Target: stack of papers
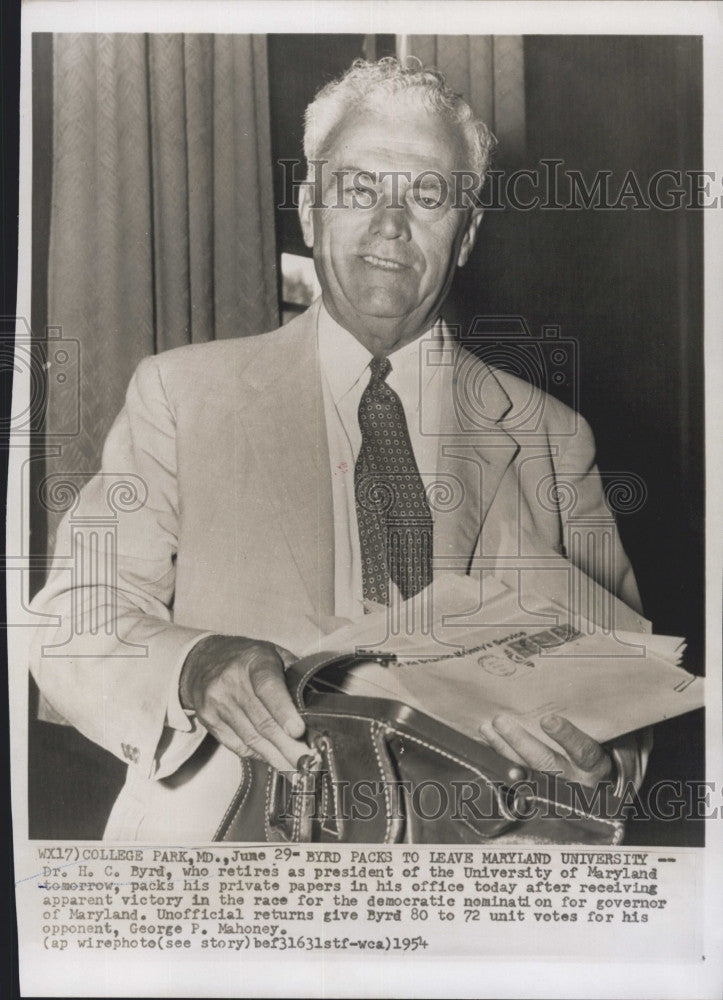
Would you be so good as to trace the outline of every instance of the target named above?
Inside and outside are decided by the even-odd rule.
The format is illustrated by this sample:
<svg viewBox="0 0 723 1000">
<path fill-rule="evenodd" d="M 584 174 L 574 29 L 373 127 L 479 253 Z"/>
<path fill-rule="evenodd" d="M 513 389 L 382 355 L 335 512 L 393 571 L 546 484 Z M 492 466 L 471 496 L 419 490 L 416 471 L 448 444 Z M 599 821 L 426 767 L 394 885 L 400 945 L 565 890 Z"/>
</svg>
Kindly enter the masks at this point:
<svg viewBox="0 0 723 1000">
<path fill-rule="evenodd" d="M 480 726 L 500 713 L 514 715 L 523 726 L 544 742 L 552 743 L 539 724 L 540 717 L 550 713 L 562 715 L 600 742 L 703 706 L 704 681 L 679 667 L 685 644 L 682 638 L 601 627 L 571 615 L 568 610 L 539 595 L 526 594 L 524 601 L 497 580 L 485 580 L 484 600 L 480 600 L 480 582 L 450 573 L 434 583 L 434 601 L 425 603 L 424 594 L 403 605 L 395 623 L 387 608 L 381 608 L 327 636 L 322 648 L 341 653 L 356 651 L 370 658 L 350 670 L 342 688 L 346 693 L 399 700 L 474 738 L 480 739 Z M 394 653 L 392 662 L 371 658 Z"/>
</svg>

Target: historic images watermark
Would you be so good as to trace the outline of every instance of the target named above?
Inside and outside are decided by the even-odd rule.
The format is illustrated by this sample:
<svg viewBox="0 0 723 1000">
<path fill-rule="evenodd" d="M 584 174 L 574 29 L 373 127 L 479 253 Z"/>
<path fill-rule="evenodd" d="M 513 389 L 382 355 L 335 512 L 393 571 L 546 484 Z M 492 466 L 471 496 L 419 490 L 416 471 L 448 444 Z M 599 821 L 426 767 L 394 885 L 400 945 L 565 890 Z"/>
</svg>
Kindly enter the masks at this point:
<svg viewBox="0 0 723 1000">
<path fill-rule="evenodd" d="M 713 781 L 668 779 L 661 780 L 640 791 L 631 780 L 615 791 L 611 781 L 601 782 L 594 788 L 561 778 L 561 772 L 540 772 L 529 778 L 520 767 L 521 777 L 505 782 L 495 779 L 442 781 L 431 778 L 413 782 L 409 780 L 363 780 L 354 782 L 332 779 L 327 775 L 319 793 L 298 781 L 298 772 L 279 772 L 284 781 L 278 785 L 276 819 L 291 820 L 299 814 L 325 824 L 348 821 L 373 823 L 383 811 L 387 819 L 402 820 L 411 814 L 423 823 L 443 818 L 464 823 L 477 824 L 506 818 L 514 823 L 538 819 L 557 819 L 582 823 L 591 815 L 610 822 L 679 822 L 683 820 L 715 820 L 723 817 L 723 786 Z M 555 794 L 561 781 L 569 793 L 564 802 Z"/>
<path fill-rule="evenodd" d="M 353 167 L 332 170 L 327 159 L 310 160 L 308 172 L 300 159 L 279 159 L 284 197 L 278 209 L 298 210 L 300 190 L 310 184 L 314 189 L 313 209 L 375 209 L 382 195 L 389 199 L 386 208 L 402 208 L 405 204 L 424 211 L 437 211 L 444 208 L 527 211 L 652 211 L 699 210 L 723 207 L 723 176 L 713 171 L 662 168 L 645 175 L 631 169 L 623 173 L 604 168 L 591 173 L 567 166 L 561 158 L 544 158 L 532 167 L 511 170 L 489 169 L 484 176 L 472 170 L 455 170 L 448 177 L 435 170 L 426 170 L 415 176 L 409 171 L 357 169 Z"/>
</svg>

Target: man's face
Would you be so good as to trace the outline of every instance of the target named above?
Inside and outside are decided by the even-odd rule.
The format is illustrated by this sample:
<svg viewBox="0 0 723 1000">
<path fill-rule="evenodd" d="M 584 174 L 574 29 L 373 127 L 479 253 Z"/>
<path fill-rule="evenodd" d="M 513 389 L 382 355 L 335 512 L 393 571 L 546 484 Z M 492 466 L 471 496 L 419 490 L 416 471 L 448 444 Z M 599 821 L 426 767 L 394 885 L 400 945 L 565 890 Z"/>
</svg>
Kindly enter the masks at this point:
<svg viewBox="0 0 723 1000">
<path fill-rule="evenodd" d="M 448 291 L 455 268 L 467 260 L 482 213 L 473 211 L 456 193 L 454 172 L 465 170 L 463 143 L 459 131 L 438 116 L 397 99 L 391 101 L 389 111 L 363 111 L 350 115 L 336 133 L 324 161 L 316 200 L 324 205 L 314 209 L 314 192 L 310 186 L 302 191 L 300 215 L 305 241 L 312 249 L 326 307 L 331 315 L 375 354 L 387 354 L 414 339 L 431 326 Z"/>
</svg>

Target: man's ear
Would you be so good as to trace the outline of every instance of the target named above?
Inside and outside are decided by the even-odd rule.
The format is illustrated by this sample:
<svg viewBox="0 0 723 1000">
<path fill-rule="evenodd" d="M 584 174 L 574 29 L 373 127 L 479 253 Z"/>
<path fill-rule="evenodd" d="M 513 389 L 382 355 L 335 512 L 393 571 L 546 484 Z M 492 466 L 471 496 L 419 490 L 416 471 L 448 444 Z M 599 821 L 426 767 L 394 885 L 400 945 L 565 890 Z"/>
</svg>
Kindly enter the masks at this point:
<svg viewBox="0 0 723 1000">
<path fill-rule="evenodd" d="M 467 226 L 461 243 L 457 262 L 457 266 L 463 266 L 467 261 L 474 245 L 481 220 L 484 213 L 484 209 L 480 207 L 473 209 L 467 222 Z"/>
<path fill-rule="evenodd" d="M 313 204 L 315 187 L 314 182 L 307 182 L 301 185 L 299 192 L 299 202 L 298 211 L 303 238 L 306 246 L 312 249 L 314 244 L 314 232 L 312 206 Z"/>
</svg>

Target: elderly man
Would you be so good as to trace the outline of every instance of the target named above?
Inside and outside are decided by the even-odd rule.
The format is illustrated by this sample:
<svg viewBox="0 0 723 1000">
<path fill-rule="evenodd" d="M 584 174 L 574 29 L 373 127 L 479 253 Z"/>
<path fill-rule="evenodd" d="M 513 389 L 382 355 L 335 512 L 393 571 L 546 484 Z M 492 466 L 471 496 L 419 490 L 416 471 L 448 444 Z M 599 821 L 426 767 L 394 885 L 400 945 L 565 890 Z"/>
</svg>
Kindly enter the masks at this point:
<svg viewBox="0 0 723 1000">
<path fill-rule="evenodd" d="M 543 476 L 575 483 L 577 510 L 608 523 L 590 431 L 568 408 L 503 372 L 494 372 L 454 343 L 439 315 L 456 267 L 467 262 L 483 213 L 469 196 L 471 176 L 482 182 L 493 139 L 465 102 L 449 91 L 440 75 L 386 61 L 359 64 L 322 91 L 306 112 L 305 151 L 312 170 L 299 202 L 304 240 L 312 248 L 323 297 L 295 321 L 268 335 L 181 348 L 144 361 L 131 381 L 125 406 L 107 437 L 103 473 L 140 477 L 148 494 L 140 508 L 119 514 L 117 578 L 110 590 L 77 579 L 59 562 L 34 606 L 58 623 L 39 628 L 31 664 L 40 687 L 52 706 L 88 737 L 129 762 L 128 778 L 107 825 L 106 838 L 209 840 L 239 782 L 239 758 L 253 753 L 281 769 L 293 768 L 306 749 L 303 725 L 284 684 L 284 666 L 339 619 L 357 616 L 369 605 L 412 596 L 430 583 L 433 571 L 475 572 L 476 561 L 509 550 L 564 557 L 565 510 L 539 498 Z M 592 785 L 612 777 L 640 779 L 646 753 L 633 738 L 605 749 L 562 718 L 544 721 L 560 752 L 554 753 L 503 717 L 484 733 L 495 749 Z M 620 546 L 600 583 L 636 610 L 640 601 L 629 564 Z M 365 490 L 385 483 L 394 485 L 393 513 L 405 541 L 388 552 L 385 514 L 365 500 Z M 459 504 L 436 511 L 430 503 L 430 486 L 448 476 L 463 487 Z M 74 519 L 102 510 L 107 474 L 84 488 Z M 459 372 L 483 387 L 476 415 L 458 404 Z M 83 651 L 59 649 L 81 610 L 87 623 Z M 67 523 L 59 535 L 58 553 L 70 552 Z M 599 578 L 603 571 L 583 564 L 584 571 Z"/>
</svg>

